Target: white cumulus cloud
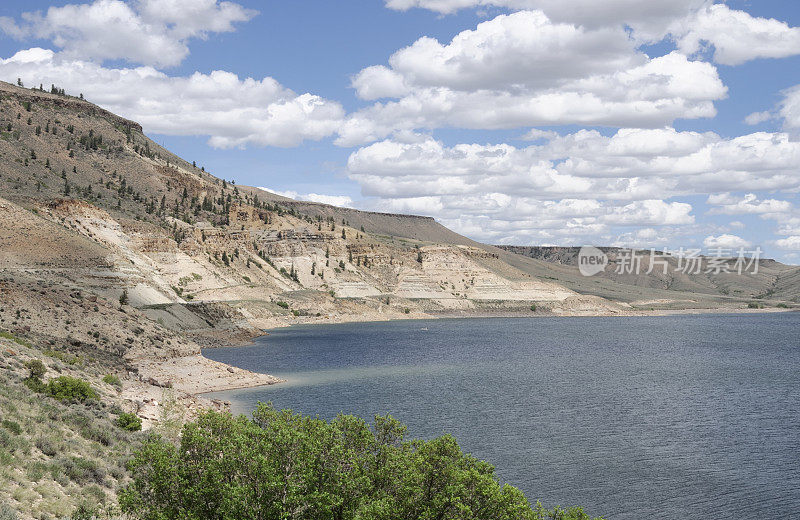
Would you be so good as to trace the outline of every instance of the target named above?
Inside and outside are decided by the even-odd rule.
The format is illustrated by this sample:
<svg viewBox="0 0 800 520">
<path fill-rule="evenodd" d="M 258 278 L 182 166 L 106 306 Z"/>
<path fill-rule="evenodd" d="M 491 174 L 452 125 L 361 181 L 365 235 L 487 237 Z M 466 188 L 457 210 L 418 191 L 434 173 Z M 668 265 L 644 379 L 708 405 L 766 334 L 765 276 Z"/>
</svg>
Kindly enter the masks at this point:
<svg viewBox="0 0 800 520">
<path fill-rule="evenodd" d="M 779 107 L 779 113 L 786 127 L 795 130 L 800 129 L 800 84 L 784 91 L 784 98 Z"/>
<path fill-rule="evenodd" d="M 760 214 L 764 215 L 773 214 L 783 214 L 791 212 L 794 208 L 790 201 L 771 199 L 759 200 L 756 194 L 750 193 L 745 195 L 741 199 L 733 196 L 727 193 L 721 194 L 713 194 L 708 197 L 707 204 L 714 206 L 708 214 L 736 215 L 747 214 Z"/>
<path fill-rule="evenodd" d="M 712 214 L 752 215 L 785 223 L 794 210 L 790 202 L 773 198 L 758 198 L 754 193 L 765 190 L 800 190 L 800 181 L 795 172 L 800 160 L 800 144 L 783 133 L 758 133 L 727 139 L 713 133 L 684 132 L 668 129 L 621 129 L 609 137 L 588 129 L 561 136 L 546 132 L 534 135 L 542 142 L 521 148 L 508 144 L 458 144 L 449 146 L 431 136 L 417 135 L 417 139 L 388 139 L 361 148 L 350 155 L 347 167 L 348 176 L 358 183 L 374 209 L 428 214 L 472 237 L 495 241 L 580 242 L 579 237 L 607 237 L 607 243 L 640 243 L 645 237 L 636 235 L 636 228 L 675 228 L 671 233 L 658 233 L 658 237 L 677 236 L 681 232 L 700 231 L 691 205 L 681 197 L 705 195 Z M 713 232 L 721 229 L 705 229 L 705 236 Z"/>
<path fill-rule="evenodd" d="M 205 38 L 208 34 L 233 31 L 235 22 L 249 21 L 257 13 L 233 2 L 212 0 L 139 0 L 130 4 L 119 0 L 97 0 L 89 3 L 49 7 L 45 12 L 23 12 L 21 22 L 8 17 L 0 17 L 0 30 L 13 37 L 20 39 L 30 37 L 49 40 L 60 49 L 66 58 L 101 62 L 105 60 L 120 59 L 145 65 L 172 66 L 179 64 L 189 53 L 187 42 L 193 38 Z"/>
<path fill-rule="evenodd" d="M 723 4 L 716 4 L 701 9 L 673 30 L 679 49 L 688 54 L 694 54 L 709 46 L 713 46 L 713 58 L 715 62 L 726 65 L 738 65 L 757 58 L 782 58 L 800 54 L 800 27 L 790 27 L 787 23 L 772 19 L 754 17 L 744 11 L 734 10 Z"/>
<path fill-rule="evenodd" d="M 379 140 L 398 131 L 452 127 L 475 129 L 495 129 L 564 124 L 648 127 L 662 127 L 679 118 L 702 118 L 716 115 L 714 101 L 725 98 L 727 91 L 713 65 L 700 61 L 692 61 L 678 51 L 653 58 L 636 49 L 636 44 L 622 27 L 588 29 L 568 23 L 554 23 L 541 12 L 523 11 L 499 16 L 460 33 L 446 44 L 426 36 L 392 55 L 388 64 L 367 67 L 354 77 L 352 84 L 360 98 L 371 100 L 385 99 L 350 115 L 340 131 L 338 144 L 348 146 Z"/>
<path fill-rule="evenodd" d="M 508 145 L 459 144 L 449 147 L 429 136 L 420 136 L 419 140 L 386 140 L 361 148 L 350 155 L 347 166 L 350 177 L 358 181 L 366 195 L 388 197 L 414 197 L 429 194 L 460 194 L 499 191 L 525 196 L 571 198 L 605 198 L 619 200 L 641 200 L 719 192 L 800 189 L 800 180 L 795 173 L 800 160 L 800 143 L 791 140 L 787 134 L 756 133 L 727 140 L 713 133 L 681 132 L 667 128 L 655 130 L 622 129 L 612 136 L 605 136 L 594 130 L 583 130 L 523 148 Z M 783 202 L 773 200 L 765 209 L 776 210 Z"/>
<path fill-rule="evenodd" d="M 386 0 L 386 6 L 391 9 L 406 10 L 413 8 L 423 8 L 442 14 L 450 14 L 463 9 L 478 7 L 482 8 L 493 7 L 514 10 L 541 10 L 554 21 L 575 23 L 588 27 L 627 25 L 643 38 L 653 40 L 663 37 L 670 24 L 702 6 L 709 4 L 710 0 L 579 0 L 395 0 Z"/>
<path fill-rule="evenodd" d="M 745 117 L 744 122 L 749 125 L 756 125 L 773 119 L 773 114 L 768 111 L 761 111 L 752 113 Z"/>
<path fill-rule="evenodd" d="M 775 241 L 775 245 L 779 248 L 786 250 L 800 250 L 800 235 L 795 235 L 780 239 Z"/>
<path fill-rule="evenodd" d="M 465 8 L 490 7 L 512 10 L 541 10 L 553 21 L 579 24 L 585 27 L 626 27 L 631 29 L 633 37 L 640 42 L 657 41 L 670 34 L 684 53 L 693 54 L 711 46 L 714 50 L 713 57 L 718 64 L 736 65 L 758 58 L 782 58 L 800 53 L 800 29 L 778 20 L 752 16 L 743 10 L 736 10 L 714 0 L 539 0 L 386 0 L 386 7 L 397 10 L 421 8 L 444 14 L 450 14 Z"/>
<path fill-rule="evenodd" d="M 736 235 L 728 234 L 723 234 L 718 236 L 709 236 L 704 239 L 703 244 L 707 249 L 738 249 L 752 246 L 752 243 Z"/>
</svg>

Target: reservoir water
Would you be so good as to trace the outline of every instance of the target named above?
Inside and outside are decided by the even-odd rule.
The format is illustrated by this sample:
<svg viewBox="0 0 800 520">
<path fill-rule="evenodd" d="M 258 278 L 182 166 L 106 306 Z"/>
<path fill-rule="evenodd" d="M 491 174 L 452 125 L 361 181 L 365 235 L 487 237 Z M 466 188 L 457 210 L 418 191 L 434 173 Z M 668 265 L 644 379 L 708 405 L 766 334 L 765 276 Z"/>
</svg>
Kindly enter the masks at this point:
<svg viewBox="0 0 800 520">
<path fill-rule="evenodd" d="M 495 465 L 500 479 L 518 487 L 533 501 L 540 499 L 545 506 L 582 504 L 590 514 L 621 520 L 635 519 L 800 518 L 800 313 L 604 318 L 460 319 L 307 326 L 273 330 L 250 346 L 203 351 L 207 357 L 247 369 L 269 373 L 290 380 L 281 385 L 213 394 L 232 402 L 235 412 L 249 413 L 259 401 L 330 419 L 340 412 L 371 418 L 388 412 L 408 425 L 411 436 L 425 438 L 452 432 L 466 451 Z"/>
</svg>

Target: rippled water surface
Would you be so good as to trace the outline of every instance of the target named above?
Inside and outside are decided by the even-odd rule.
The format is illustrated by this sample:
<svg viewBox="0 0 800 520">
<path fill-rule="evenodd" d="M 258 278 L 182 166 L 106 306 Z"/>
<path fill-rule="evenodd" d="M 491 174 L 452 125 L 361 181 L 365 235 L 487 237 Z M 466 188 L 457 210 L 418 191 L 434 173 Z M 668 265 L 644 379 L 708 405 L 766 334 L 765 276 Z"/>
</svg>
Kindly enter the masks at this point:
<svg viewBox="0 0 800 520">
<path fill-rule="evenodd" d="M 272 401 L 276 406 L 330 418 L 340 411 L 366 417 L 389 412 L 409 425 L 412 436 L 428 438 L 447 432 L 453 433 L 466 451 L 495 463 L 499 476 L 547 506 L 581 504 L 591 513 L 613 519 L 799 518 L 800 512 L 800 313 L 608 318 L 466 319 L 292 327 L 271 332 L 251 346 L 203 351 L 208 358 L 290 379 L 285 385 L 215 394 L 234 403 L 237 412 L 250 412 L 258 401 Z"/>
</svg>

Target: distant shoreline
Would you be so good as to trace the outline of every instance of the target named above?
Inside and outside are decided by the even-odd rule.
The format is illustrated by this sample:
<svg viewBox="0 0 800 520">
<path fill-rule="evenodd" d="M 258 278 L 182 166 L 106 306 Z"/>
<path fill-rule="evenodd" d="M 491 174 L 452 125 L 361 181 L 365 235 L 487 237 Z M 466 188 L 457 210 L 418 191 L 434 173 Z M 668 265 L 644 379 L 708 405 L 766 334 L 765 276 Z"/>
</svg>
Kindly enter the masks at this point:
<svg viewBox="0 0 800 520">
<path fill-rule="evenodd" d="M 654 310 L 638 309 L 631 309 L 613 313 L 604 312 L 567 312 L 561 313 L 525 311 L 441 311 L 415 315 L 408 315 L 400 317 L 392 315 L 361 317 L 350 315 L 331 317 L 313 317 L 269 320 L 259 329 L 263 332 L 225 345 L 211 345 L 204 348 L 229 348 L 251 344 L 253 340 L 267 334 L 269 330 L 281 329 L 299 325 L 326 325 L 356 323 L 376 323 L 393 321 L 432 320 L 454 318 L 463 319 L 486 318 L 555 318 L 559 317 L 572 318 L 592 317 L 597 318 L 661 316 L 704 314 L 750 314 L 796 312 L 800 312 L 800 308 L 787 308 L 769 307 L 754 309 L 746 308 L 718 307 L 711 308 L 659 309 Z"/>
<path fill-rule="evenodd" d="M 352 320 L 322 320 L 290 323 L 280 323 L 263 330 L 261 334 L 253 336 L 248 340 L 224 346 L 211 346 L 206 349 L 231 348 L 254 345 L 257 338 L 269 335 L 270 330 L 289 328 L 298 325 L 337 325 L 361 323 L 374 323 L 404 321 L 432 321 L 443 319 L 528 318 L 540 319 L 553 318 L 615 318 L 660 317 L 683 315 L 731 315 L 740 314 L 744 315 L 792 312 L 800 312 L 800 309 L 766 308 L 761 309 L 715 308 L 713 309 L 682 309 L 647 311 L 634 311 L 614 315 L 602 314 L 539 314 L 516 312 L 518 313 L 436 313 L 421 317 Z M 222 364 L 203 356 L 201 351 L 200 356 L 211 363 L 201 369 L 203 383 L 197 385 L 192 393 L 195 397 L 206 399 L 208 395 L 218 392 L 256 388 L 286 382 L 267 374 L 256 373 L 233 367 L 239 376 L 234 383 L 223 378 L 218 386 L 211 381 L 217 377 Z M 269 382 L 265 382 L 264 377 L 272 378 Z"/>
</svg>

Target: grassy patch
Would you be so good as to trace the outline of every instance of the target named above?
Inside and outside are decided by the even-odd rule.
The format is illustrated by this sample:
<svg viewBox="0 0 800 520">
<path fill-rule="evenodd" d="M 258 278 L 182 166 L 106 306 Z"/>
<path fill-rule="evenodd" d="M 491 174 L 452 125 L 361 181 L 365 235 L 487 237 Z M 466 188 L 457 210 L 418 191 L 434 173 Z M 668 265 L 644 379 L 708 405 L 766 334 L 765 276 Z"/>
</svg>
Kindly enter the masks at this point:
<svg viewBox="0 0 800 520">
<path fill-rule="evenodd" d="M 122 383 L 118 376 L 111 374 L 106 374 L 102 379 L 103 382 L 110 385 L 115 387 L 118 389 L 122 389 Z"/>
<path fill-rule="evenodd" d="M 82 357 L 72 354 L 48 349 L 43 351 L 43 354 L 47 356 L 52 358 L 57 359 L 69 365 L 82 365 L 83 361 Z"/>
<path fill-rule="evenodd" d="M 83 504 L 96 513 L 98 518 L 112 518 L 114 513 L 117 488 L 129 481 L 125 463 L 131 452 L 139 443 L 142 435 L 117 428 L 111 406 L 95 399 L 77 400 L 86 388 L 83 384 L 60 386 L 65 395 L 73 398 L 48 399 L 30 389 L 30 385 L 46 392 L 51 386 L 40 379 L 27 379 L 30 372 L 14 359 L 7 370 L 0 368 L 0 520 L 11 520 L 19 518 L 76 518 L 77 508 Z M 76 364 L 72 380 L 85 383 L 103 376 Z M 20 353 L 31 357 L 42 353 L 21 346 Z M 114 365 L 101 366 L 105 373 L 112 373 L 121 367 Z"/>
<path fill-rule="evenodd" d="M 0 330 L 0 337 L 14 342 L 22 346 L 29 348 L 33 348 L 31 344 L 25 340 L 18 337 L 11 333 L 6 331 Z"/>
</svg>

